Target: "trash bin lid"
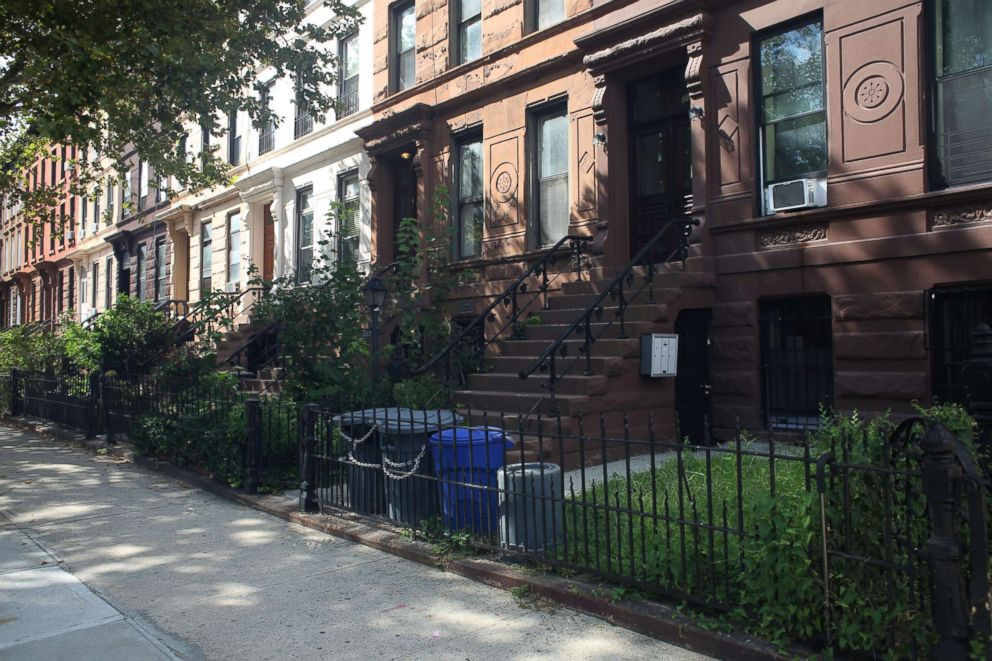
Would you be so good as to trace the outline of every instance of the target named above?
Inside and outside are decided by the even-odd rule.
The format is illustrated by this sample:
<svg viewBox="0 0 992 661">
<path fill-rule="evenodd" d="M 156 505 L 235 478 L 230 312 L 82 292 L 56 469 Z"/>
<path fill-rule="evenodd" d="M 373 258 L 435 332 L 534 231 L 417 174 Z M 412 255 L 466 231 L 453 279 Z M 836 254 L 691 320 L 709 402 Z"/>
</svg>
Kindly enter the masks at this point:
<svg viewBox="0 0 992 661">
<path fill-rule="evenodd" d="M 513 445 L 512 437 L 504 430 L 498 427 L 488 426 L 477 426 L 475 427 L 450 427 L 433 434 L 430 438 L 431 444 L 440 445 L 485 444 L 487 440 L 491 443 L 497 443 L 501 441 L 506 441 Z"/>
<path fill-rule="evenodd" d="M 332 417 L 334 423 L 344 426 L 377 424 L 381 432 L 392 434 L 430 433 L 448 426 L 462 422 L 462 417 L 449 410 L 424 410 L 395 407 L 388 407 L 353 411 Z"/>
</svg>

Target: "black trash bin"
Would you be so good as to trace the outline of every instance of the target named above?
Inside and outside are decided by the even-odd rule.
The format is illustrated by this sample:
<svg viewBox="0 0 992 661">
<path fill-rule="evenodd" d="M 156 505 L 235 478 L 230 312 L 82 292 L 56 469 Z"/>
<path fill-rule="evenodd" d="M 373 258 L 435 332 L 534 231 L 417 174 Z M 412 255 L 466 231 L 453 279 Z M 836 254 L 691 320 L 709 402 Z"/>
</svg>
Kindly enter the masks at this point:
<svg viewBox="0 0 992 661">
<path fill-rule="evenodd" d="M 405 408 L 382 409 L 386 420 L 379 423 L 382 447 L 388 517 L 396 521 L 414 527 L 421 527 L 423 520 L 440 516 L 440 505 L 438 487 L 434 474 L 432 456 L 429 447 L 429 437 L 437 431 L 460 423 L 463 419 L 453 412 L 445 410 L 417 410 Z"/>
<path fill-rule="evenodd" d="M 348 507 L 354 511 L 362 514 L 382 514 L 386 512 L 385 489 L 385 479 L 382 469 L 382 453 L 379 434 L 376 425 L 375 408 L 337 415 L 333 419 L 334 427 L 343 433 L 343 451 L 349 462 L 346 467 Z"/>
</svg>

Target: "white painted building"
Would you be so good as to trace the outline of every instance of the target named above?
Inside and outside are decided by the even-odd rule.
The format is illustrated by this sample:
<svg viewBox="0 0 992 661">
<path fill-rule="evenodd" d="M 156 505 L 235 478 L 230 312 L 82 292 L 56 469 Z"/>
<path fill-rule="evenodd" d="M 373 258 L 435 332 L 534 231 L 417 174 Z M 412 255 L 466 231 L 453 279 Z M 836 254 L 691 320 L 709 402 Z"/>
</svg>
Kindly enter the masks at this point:
<svg viewBox="0 0 992 661">
<path fill-rule="evenodd" d="M 356 32 L 334 45 L 340 57 L 341 79 L 335 92 L 343 109 L 322 118 L 296 112 L 293 82 L 289 78 L 273 79 L 271 72 L 262 72 L 258 78 L 266 87 L 271 108 L 280 121 L 273 127 L 253 127 L 246 114 L 216 119 L 226 133 L 220 138 L 208 136 L 197 127 L 189 132 L 186 146 L 191 155 L 202 152 L 204 141 L 219 142 L 215 154 L 231 163 L 232 185 L 192 194 L 180 191 L 172 197 L 172 206 L 157 216 L 168 224 L 172 245 L 173 297 L 196 302 L 206 289 L 233 291 L 246 289 L 252 264 L 265 279 L 292 277 L 305 282 L 319 250 L 329 250 L 335 258 L 350 258 L 365 266 L 370 260 L 370 197 L 366 181 L 370 163 L 354 130 L 371 123 L 372 83 L 373 1 L 361 0 L 355 4 L 365 18 Z M 320 3 L 311 3 L 308 20 L 325 25 L 335 17 Z M 343 222 L 331 212 L 336 200 L 352 210 L 353 222 Z"/>
</svg>

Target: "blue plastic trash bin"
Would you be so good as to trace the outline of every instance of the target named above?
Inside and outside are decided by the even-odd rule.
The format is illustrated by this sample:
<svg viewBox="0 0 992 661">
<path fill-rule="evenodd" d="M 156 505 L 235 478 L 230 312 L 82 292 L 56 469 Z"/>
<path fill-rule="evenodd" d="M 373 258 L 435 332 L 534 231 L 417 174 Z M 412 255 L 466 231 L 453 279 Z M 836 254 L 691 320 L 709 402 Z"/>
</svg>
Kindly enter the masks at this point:
<svg viewBox="0 0 992 661">
<path fill-rule="evenodd" d="M 488 533 L 497 531 L 499 502 L 496 478 L 497 471 L 503 466 L 505 455 L 515 446 L 512 438 L 501 429 L 493 427 L 453 427 L 433 434 L 430 439 L 435 474 L 440 481 L 441 509 L 445 526 L 449 531 L 470 530 L 477 533 Z"/>
</svg>

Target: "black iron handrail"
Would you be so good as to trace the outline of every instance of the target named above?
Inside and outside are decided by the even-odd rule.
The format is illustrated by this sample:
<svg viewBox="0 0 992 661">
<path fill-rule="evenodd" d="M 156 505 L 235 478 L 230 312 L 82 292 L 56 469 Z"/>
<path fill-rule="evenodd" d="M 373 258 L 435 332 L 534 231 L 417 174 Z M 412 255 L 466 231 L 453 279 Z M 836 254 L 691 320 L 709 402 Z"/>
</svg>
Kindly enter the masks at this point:
<svg viewBox="0 0 992 661">
<path fill-rule="evenodd" d="M 591 355 L 593 345 L 599 338 L 615 321 L 619 320 L 621 340 L 626 338 L 625 313 L 631 301 L 647 288 L 649 303 L 654 303 L 654 276 L 657 262 L 666 263 L 677 257 L 681 258 L 683 271 L 688 251 L 688 241 L 693 227 L 699 224 L 698 220 L 690 218 L 675 218 L 667 221 L 627 264 L 611 282 L 532 364 L 519 372 L 519 378 L 526 379 L 537 370 L 547 371 L 549 377 L 548 390 L 552 412 L 556 411 L 555 390 L 558 384 L 582 356 L 585 360 L 585 376 L 592 373 Z M 564 359 L 568 353 L 566 342 L 581 329 L 584 342 L 576 359 L 560 373 L 556 362 L 558 358 Z M 654 258 L 655 248 L 663 238 L 667 236 L 674 226 L 681 232 L 678 246 L 660 261 Z M 608 297 L 617 304 L 613 317 L 594 334 L 592 325 L 594 316 L 597 322 L 602 319 L 605 308 L 604 302 Z M 629 288 L 634 283 L 634 269 L 640 266 L 646 267 L 644 280 L 638 289 L 625 291 L 625 286 Z"/>
<path fill-rule="evenodd" d="M 279 356 L 282 319 L 270 324 L 263 329 L 255 333 L 225 360 L 226 364 L 240 367 L 251 372 L 255 372 L 268 365 Z"/>
<path fill-rule="evenodd" d="M 232 318 L 237 315 L 230 314 L 237 308 L 237 304 L 249 294 L 254 296 L 253 300 L 247 305 L 241 308 L 237 314 L 247 314 L 260 301 L 265 290 L 263 287 L 249 287 L 241 291 L 221 294 L 229 298 L 228 302 L 224 305 L 199 318 L 194 318 L 200 310 L 195 309 L 177 320 L 172 326 L 173 346 L 178 346 L 192 339 L 200 328 L 209 326 L 218 320 L 223 314 Z"/>
<path fill-rule="evenodd" d="M 425 364 L 411 372 L 411 376 L 421 375 L 433 369 L 443 360 L 445 361 L 445 380 L 441 390 L 450 394 L 452 371 L 451 358 L 453 350 L 469 337 L 476 333 L 481 342 L 476 348 L 477 353 L 483 358 L 487 347 L 495 341 L 508 328 L 512 328 L 519 320 L 521 313 L 527 310 L 540 294 L 544 295 L 543 307 L 547 308 L 547 292 L 551 282 L 548 273 L 548 268 L 560 254 L 563 246 L 568 243 L 568 254 L 573 255 L 576 274 L 581 273 L 582 263 L 582 247 L 592 241 L 595 237 L 584 235 L 567 235 L 563 237 L 489 304 L 486 309 L 469 323 L 442 349 Z M 493 334 L 487 338 L 485 334 L 485 323 L 495 320 L 494 310 L 500 304 L 511 309 L 509 320 Z M 527 294 L 529 288 L 525 280 L 533 276 L 540 276 L 541 282 L 533 298 L 521 307 L 518 300 L 518 295 Z M 460 374 L 464 381 L 464 374 Z"/>
</svg>

